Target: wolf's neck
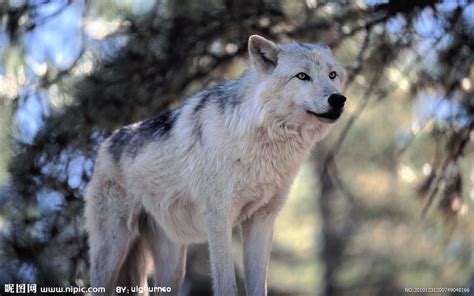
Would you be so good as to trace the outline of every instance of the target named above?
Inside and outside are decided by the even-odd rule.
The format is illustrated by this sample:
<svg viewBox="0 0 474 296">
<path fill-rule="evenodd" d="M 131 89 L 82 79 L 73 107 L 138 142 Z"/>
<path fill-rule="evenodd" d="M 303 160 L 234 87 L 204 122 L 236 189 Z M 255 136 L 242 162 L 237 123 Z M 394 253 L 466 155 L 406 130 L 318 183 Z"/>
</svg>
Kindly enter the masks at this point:
<svg viewBox="0 0 474 296">
<path fill-rule="evenodd" d="M 262 103 L 261 96 L 268 86 L 264 78 L 257 73 L 253 68 L 246 72 L 236 81 L 232 90 L 240 98 L 240 102 L 225 119 L 230 130 L 235 131 L 242 137 L 256 137 L 269 143 L 274 142 L 277 144 L 285 144 L 293 146 L 312 146 L 315 140 L 321 133 L 317 126 L 303 125 L 298 126 L 292 125 L 289 118 L 282 116 L 276 117 L 268 111 Z"/>
</svg>

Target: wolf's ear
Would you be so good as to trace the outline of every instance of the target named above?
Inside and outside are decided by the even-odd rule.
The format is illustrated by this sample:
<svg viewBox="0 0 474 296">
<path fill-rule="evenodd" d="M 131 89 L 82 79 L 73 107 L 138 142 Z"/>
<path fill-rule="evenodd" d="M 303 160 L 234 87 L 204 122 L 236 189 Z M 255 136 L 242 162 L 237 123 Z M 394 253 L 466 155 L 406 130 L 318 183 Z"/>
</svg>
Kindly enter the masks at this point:
<svg viewBox="0 0 474 296">
<path fill-rule="evenodd" d="M 278 61 L 278 54 L 279 50 L 277 46 L 273 42 L 262 37 L 257 35 L 253 35 L 249 37 L 248 46 L 249 53 L 250 59 L 255 68 L 260 72 L 270 74 L 276 66 Z"/>
</svg>

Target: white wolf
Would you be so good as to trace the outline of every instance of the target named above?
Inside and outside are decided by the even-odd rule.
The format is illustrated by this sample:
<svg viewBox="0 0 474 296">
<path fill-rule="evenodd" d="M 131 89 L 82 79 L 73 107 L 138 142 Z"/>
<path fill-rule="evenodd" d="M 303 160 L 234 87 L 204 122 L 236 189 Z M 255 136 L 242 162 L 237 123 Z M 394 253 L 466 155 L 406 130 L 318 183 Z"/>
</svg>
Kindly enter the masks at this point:
<svg viewBox="0 0 474 296">
<path fill-rule="evenodd" d="M 236 224 L 241 226 L 246 287 L 247 295 L 265 295 L 267 266 L 269 262 L 274 222 L 279 211 L 285 202 L 289 188 L 301 164 L 309 154 L 314 143 L 324 137 L 342 113 L 346 98 L 340 94 L 344 81 L 344 70 L 334 59 L 329 48 L 325 45 L 302 43 L 276 44 L 255 34 L 249 38 L 248 47 L 252 67 L 239 79 L 225 82 L 193 95 L 179 108 L 154 118 L 119 129 L 100 148 L 95 165 L 94 173 L 87 190 L 86 225 L 89 234 L 91 269 L 91 285 L 107 287 L 108 294 L 114 293 L 116 285 L 127 286 L 146 286 L 146 274 L 155 266 L 155 286 L 171 287 L 171 294 L 178 294 L 184 275 L 187 244 L 208 240 L 214 295 L 237 295 L 231 244 L 232 229 Z"/>
</svg>

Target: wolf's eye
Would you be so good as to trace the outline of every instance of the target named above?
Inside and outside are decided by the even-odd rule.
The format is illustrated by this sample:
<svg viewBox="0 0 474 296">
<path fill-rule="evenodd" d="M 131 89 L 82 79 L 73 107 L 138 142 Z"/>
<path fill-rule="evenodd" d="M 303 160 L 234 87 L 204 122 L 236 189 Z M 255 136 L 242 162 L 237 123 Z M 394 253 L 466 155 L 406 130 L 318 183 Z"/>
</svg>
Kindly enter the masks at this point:
<svg viewBox="0 0 474 296">
<path fill-rule="evenodd" d="M 310 80 L 310 76 L 303 72 L 301 72 L 297 74 L 296 77 L 301 80 Z"/>
<path fill-rule="evenodd" d="M 335 79 L 337 76 L 337 72 L 333 71 L 329 73 L 329 78 L 331 79 Z"/>
</svg>

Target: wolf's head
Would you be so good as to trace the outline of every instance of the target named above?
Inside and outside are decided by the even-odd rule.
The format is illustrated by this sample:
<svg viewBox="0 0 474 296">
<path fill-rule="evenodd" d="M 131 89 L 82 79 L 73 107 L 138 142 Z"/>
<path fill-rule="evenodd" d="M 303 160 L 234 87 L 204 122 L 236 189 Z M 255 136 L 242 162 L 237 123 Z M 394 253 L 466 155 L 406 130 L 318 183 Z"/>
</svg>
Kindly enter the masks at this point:
<svg viewBox="0 0 474 296">
<path fill-rule="evenodd" d="M 257 98 L 265 116 L 282 121 L 287 125 L 299 126 L 311 124 L 311 123 L 325 126 L 335 122 L 339 118 L 343 111 L 346 99 L 341 93 L 345 80 L 345 71 L 334 59 L 330 50 L 326 45 L 303 43 L 291 43 L 278 45 L 260 36 L 254 35 L 249 38 L 249 53 L 251 62 L 257 73 L 260 82 Z"/>
</svg>

